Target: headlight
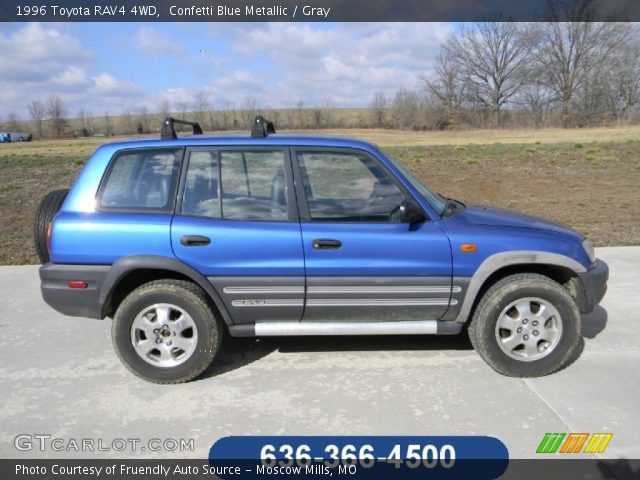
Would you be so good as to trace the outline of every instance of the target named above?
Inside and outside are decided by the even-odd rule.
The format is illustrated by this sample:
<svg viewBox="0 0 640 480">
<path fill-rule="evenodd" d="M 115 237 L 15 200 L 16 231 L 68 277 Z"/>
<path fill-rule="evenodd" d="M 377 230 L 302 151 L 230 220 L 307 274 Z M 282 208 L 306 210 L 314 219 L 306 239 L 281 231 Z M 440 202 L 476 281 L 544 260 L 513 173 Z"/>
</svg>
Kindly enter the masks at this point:
<svg viewBox="0 0 640 480">
<path fill-rule="evenodd" d="M 593 244 L 590 239 L 585 239 L 582 244 L 589 258 L 591 263 L 595 262 L 596 257 L 595 256 L 595 252 Z"/>
</svg>

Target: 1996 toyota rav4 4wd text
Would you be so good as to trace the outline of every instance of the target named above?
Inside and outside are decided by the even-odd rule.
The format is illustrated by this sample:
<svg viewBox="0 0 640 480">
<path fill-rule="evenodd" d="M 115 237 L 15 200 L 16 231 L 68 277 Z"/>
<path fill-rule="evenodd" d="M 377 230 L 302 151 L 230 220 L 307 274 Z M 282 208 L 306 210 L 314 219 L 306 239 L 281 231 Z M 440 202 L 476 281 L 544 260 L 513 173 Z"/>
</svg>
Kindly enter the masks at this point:
<svg viewBox="0 0 640 480">
<path fill-rule="evenodd" d="M 234 336 L 457 334 L 466 328 L 474 348 L 491 367 L 505 375 L 527 377 L 549 374 L 570 363 L 581 343 L 581 313 L 591 312 L 604 295 L 609 268 L 595 257 L 591 242 L 570 229 L 529 216 L 484 206 L 470 205 L 432 193 L 401 166 L 372 145 L 359 140 L 312 136 L 277 136 L 271 123 L 257 116 L 250 136 L 204 136 L 196 123 L 193 136 L 176 138 L 173 118 L 164 122 L 162 138 L 105 144 L 96 150 L 70 190 L 53 191 L 43 199 L 35 218 L 36 245 L 44 265 L 40 269 L 42 295 L 48 304 L 63 314 L 96 318 L 113 317 L 112 336 L 117 355 L 132 372 L 152 382 L 175 383 L 193 379 L 207 368 L 219 350 L 225 331 Z"/>
</svg>

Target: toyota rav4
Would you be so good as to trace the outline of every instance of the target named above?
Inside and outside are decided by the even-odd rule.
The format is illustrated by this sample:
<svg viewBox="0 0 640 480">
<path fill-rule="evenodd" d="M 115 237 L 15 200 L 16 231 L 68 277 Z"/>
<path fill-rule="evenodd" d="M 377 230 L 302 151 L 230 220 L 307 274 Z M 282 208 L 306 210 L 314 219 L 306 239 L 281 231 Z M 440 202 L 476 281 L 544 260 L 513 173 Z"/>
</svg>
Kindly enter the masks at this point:
<svg viewBox="0 0 640 480">
<path fill-rule="evenodd" d="M 195 135 L 178 138 L 171 117 L 164 122 L 161 138 L 104 144 L 95 151 L 70 190 L 51 191 L 42 201 L 36 215 L 34 230 L 37 249 L 44 264 L 40 269 L 42 295 L 48 304 L 63 314 L 101 319 L 112 317 L 112 339 L 119 358 L 135 374 L 154 383 L 178 383 L 194 379 L 212 363 L 226 334 L 239 336 L 454 334 L 466 331 L 478 353 L 495 370 L 505 375 L 523 377 L 546 375 L 566 366 L 577 354 L 581 338 L 581 315 L 592 311 L 605 294 L 608 266 L 595 258 L 592 243 L 575 231 L 531 216 L 445 198 L 429 190 L 406 169 L 368 142 L 345 138 L 277 135 L 271 123 L 257 116 L 250 136 L 204 136 L 198 124 L 191 124 Z"/>
</svg>

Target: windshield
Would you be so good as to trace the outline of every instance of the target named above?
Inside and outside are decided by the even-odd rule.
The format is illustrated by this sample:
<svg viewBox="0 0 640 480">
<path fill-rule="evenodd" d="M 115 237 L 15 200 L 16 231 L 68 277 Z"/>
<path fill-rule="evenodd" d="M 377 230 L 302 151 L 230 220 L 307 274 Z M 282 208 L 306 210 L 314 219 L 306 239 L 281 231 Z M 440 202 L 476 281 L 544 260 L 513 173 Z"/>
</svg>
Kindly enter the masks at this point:
<svg viewBox="0 0 640 480">
<path fill-rule="evenodd" d="M 392 158 L 387 156 L 387 157 L 402 174 L 411 185 L 415 188 L 437 213 L 440 217 L 443 213 L 446 205 L 446 200 L 439 195 L 431 191 L 409 171 L 397 161 Z"/>
</svg>

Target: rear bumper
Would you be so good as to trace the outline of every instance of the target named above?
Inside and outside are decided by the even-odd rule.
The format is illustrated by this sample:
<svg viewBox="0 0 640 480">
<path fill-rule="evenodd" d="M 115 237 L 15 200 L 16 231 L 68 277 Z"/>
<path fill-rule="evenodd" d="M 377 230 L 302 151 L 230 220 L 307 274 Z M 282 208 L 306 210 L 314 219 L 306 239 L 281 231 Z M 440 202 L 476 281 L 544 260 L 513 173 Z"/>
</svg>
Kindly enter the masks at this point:
<svg viewBox="0 0 640 480">
<path fill-rule="evenodd" d="M 580 292 L 582 297 L 579 302 L 581 313 L 591 313 L 595 307 L 603 298 L 607 289 L 607 283 L 609 276 L 609 269 L 607 264 L 601 260 L 597 259 L 593 267 L 586 272 L 579 274 L 582 285 L 582 292 Z"/>
<path fill-rule="evenodd" d="M 99 301 L 99 293 L 110 266 L 90 265 L 64 265 L 48 263 L 40 267 L 41 290 L 43 298 L 47 304 L 62 314 L 70 316 L 85 317 L 102 319 L 102 306 Z M 87 281 L 87 289 L 71 288 L 66 284 L 70 281 Z"/>
</svg>

